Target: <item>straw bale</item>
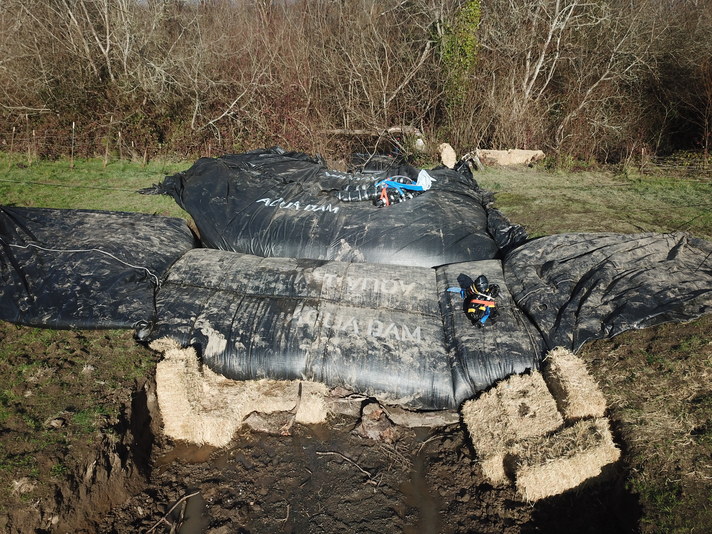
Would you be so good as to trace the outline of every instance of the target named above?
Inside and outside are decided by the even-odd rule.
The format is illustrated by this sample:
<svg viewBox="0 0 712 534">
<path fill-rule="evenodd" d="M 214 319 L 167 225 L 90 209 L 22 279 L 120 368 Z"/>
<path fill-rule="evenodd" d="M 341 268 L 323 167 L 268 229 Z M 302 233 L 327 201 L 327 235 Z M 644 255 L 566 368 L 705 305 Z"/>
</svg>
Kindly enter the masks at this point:
<svg viewBox="0 0 712 534">
<path fill-rule="evenodd" d="M 511 480 L 505 469 L 505 454 L 501 453 L 497 453 L 481 458 L 480 461 L 480 465 L 483 474 L 493 486 L 506 486 L 510 484 Z"/>
<path fill-rule="evenodd" d="M 462 415 L 476 449 L 484 456 L 506 451 L 508 445 L 525 438 L 543 435 L 560 427 L 563 423 L 555 402 L 546 386 L 540 373 L 535 371 L 530 374 L 514 375 L 500 383 L 476 399 L 465 402 L 462 408 Z"/>
<path fill-rule="evenodd" d="M 156 393 L 166 436 L 200 445 L 207 444 L 218 447 L 226 446 L 251 412 L 270 413 L 296 410 L 295 420 L 305 423 L 316 423 L 325 421 L 327 416 L 326 406 L 323 400 L 328 391 L 323 384 L 294 381 L 261 380 L 253 381 L 237 381 L 226 378 L 199 364 L 196 352 L 192 347 L 182 348 L 172 340 L 162 339 L 153 342 L 149 347 L 163 353 L 164 358 L 156 367 Z"/>
<path fill-rule="evenodd" d="M 497 389 L 508 424 L 508 431 L 512 439 L 517 441 L 532 437 L 541 436 L 553 431 L 562 426 L 563 421 L 555 402 L 544 381 L 542 375 L 535 371 L 527 375 L 515 375 L 498 385 Z"/>
<path fill-rule="evenodd" d="M 506 451 L 507 422 L 504 417 L 499 397 L 495 388 L 481 394 L 477 399 L 466 401 L 463 405 L 461 411 L 463 420 L 471 437 L 474 446 L 480 456 L 487 457 Z"/>
<path fill-rule="evenodd" d="M 602 392 L 593 378 L 588 371 L 584 362 L 569 350 L 561 347 L 557 347 L 548 353 L 544 362 L 544 378 L 556 401 L 559 409 L 568 423 L 587 417 L 603 417 L 606 410 L 606 402 Z"/>
<path fill-rule="evenodd" d="M 324 422 L 326 418 L 327 408 L 325 397 L 328 392 L 326 386 L 320 383 L 308 382 L 302 382 L 301 387 L 301 396 L 296 410 L 295 421 L 301 424 L 316 424 Z"/>
<path fill-rule="evenodd" d="M 539 372 L 522 375 L 513 375 L 477 398 L 464 403 L 461 412 L 473 444 L 480 458 L 484 475 L 494 484 L 498 485 L 508 481 L 504 464 L 504 460 L 512 446 L 522 439 L 541 436 L 554 431 L 562 426 L 563 421 L 554 401 Z"/>
<path fill-rule="evenodd" d="M 523 441 L 512 450 L 516 457 L 516 489 L 520 496 L 527 501 L 535 501 L 564 492 L 601 478 L 605 467 L 617 461 L 620 457 L 620 451 L 613 442 L 607 419 L 600 418 L 580 421 L 571 426 L 549 436 Z"/>
<path fill-rule="evenodd" d="M 507 150 L 477 150 L 477 154 L 482 162 L 487 165 L 497 165 L 501 166 L 520 165 L 527 165 L 545 159 L 545 153 L 539 150 L 509 149 Z"/>
</svg>

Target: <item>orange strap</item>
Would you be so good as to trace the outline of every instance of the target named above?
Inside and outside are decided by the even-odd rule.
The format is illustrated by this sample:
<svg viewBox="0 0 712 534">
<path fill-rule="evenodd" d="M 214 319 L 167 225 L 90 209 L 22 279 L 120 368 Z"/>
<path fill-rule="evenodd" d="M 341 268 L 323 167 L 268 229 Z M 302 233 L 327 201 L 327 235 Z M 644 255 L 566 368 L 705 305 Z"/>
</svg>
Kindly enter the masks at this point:
<svg viewBox="0 0 712 534">
<path fill-rule="evenodd" d="M 384 202 L 386 206 L 390 206 L 390 203 L 387 192 L 387 188 L 388 187 L 384 186 L 381 191 L 380 197 Z"/>
<path fill-rule="evenodd" d="M 487 301 L 475 299 L 468 301 L 472 304 L 478 304 L 490 307 L 494 307 L 496 305 L 495 301 Z"/>
</svg>

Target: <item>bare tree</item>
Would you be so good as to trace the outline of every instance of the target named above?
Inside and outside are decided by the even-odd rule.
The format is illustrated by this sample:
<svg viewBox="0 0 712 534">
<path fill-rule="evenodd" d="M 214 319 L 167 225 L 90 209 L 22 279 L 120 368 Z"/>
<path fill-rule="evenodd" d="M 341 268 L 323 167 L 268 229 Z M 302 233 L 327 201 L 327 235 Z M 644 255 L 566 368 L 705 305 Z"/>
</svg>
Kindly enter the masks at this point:
<svg viewBox="0 0 712 534">
<path fill-rule="evenodd" d="M 649 67 L 652 44 L 663 34 L 665 27 L 659 23 L 656 14 L 659 4 L 649 1 L 630 3 L 622 1 L 596 2 L 581 0 L 493 0 L 484 7 L 480 33 L 483 72 L 479 72 L 473 82 L 477 89 L 474 95 L 480 102 L 480 113 L 487 115 L 477 122 L 483 126 L 477 136 L 499 147 L 531 147 L 535 145 L 557 151 L 580 143 L 580 136 L 594 132 L 605 134 L 604 129 L 613 132 L 620 127 L 612 111 L 629 98 L 626 88 Z"/>
<path fill-rule="evenodd" d="M 671 2 L 616 0 L 481 0 L 479 25 L 471 24 L 474 61 L 461 79 L 463 102 L 454 111 L 447 101 L 448 67 L 443 60 L 443 43 L 465 5 L 477 7 L 472 0 L 357 0 L 350 2 L 303 0 L 288 2 L 220 0 L 193 2 L 171 0 L 3 0 L 0 15 L 0 110 L 9 121 L 24 121 L 25 114 L 47 125 L 83 117 L 99 126 L 113 116 L 115 125 L 143 138 L 187 147 L 209 141 L 226 149 L 276 143 L 308 149 L 328 143 L 318 132 L 327 130 L 404 131 L 413 128 L 446 138 L 462 152 L 475 146 L 541 148 L 584 157 L 606 157 L 642 144 L 655 145 L 654 136 L 671 136 L 674 121 L 686 120 L 707 146 L 710 142 L 709 43 L 712 39 L 711 0 L 678 0 Z"/>
</svg>

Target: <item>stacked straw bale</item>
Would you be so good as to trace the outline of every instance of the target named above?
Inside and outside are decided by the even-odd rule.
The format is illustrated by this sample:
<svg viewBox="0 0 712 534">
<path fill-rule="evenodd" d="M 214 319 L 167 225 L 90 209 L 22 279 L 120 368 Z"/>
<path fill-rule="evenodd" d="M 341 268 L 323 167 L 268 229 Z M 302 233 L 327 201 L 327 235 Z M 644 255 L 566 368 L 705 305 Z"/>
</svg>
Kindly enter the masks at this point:
<svg viewBox="0 0 712 534">
<path fill-rule="evenodd" d="M 481 455 L 483 472 L 494 485 L 509 483 L 509 475 L 506 471 L 505 458 L 513 446 L 520 441 L 528 438 L 537 437 L 554 431 L 563 425 L 563 420 L 551 395 L 540 373 L 534 372 L 527 375 L 515 375 L 482 395 L 477 400 L 466 402 L 462 408 L 463 419 L 469 430 L 474 446 Z"/>
<path fill-rule="evenodd" d="M 522 442 L 515 447 L 514 454 L 516 461 L 516 487 L 520 496 L 529 501 L 535 501 L 565 492 L 570 489 L 579 487 L 601 475 L 605 467 L 617 461 L 620 456 L 620 451 L 613 442 L 607 418 L 599 418 L 578 421 L 571 426 L 549 436 L 543 436 Z"/>
<path fill-rule="evenodd" d="M 201 445 L 205 444 L 220 447 L 226 446 L 251 412 L 267 413 L 284 412 L 293 412 L 295 422 L 309 424 L 324 422 L 328 414 L 325 398 L 329 391 L 325 385 L 311 382 L 264 380 L 246 381 L 235 381 L 218 374 L 199 364 L 194 348 L 181 348 L 174 340 L 162 339 L 150 343 L 152 349 L 163 353 L 164 358 L 156 367 L 156 392 L 166 437 Z"/>
<path fill-rule="evenodd" d="M 584 362 L 570 351 L 561 347 L 557 347 L 548 353 L 543 363 L 543 371 L 545 379 L 557 403 L 559 409 L 567 422 L 571 422 L 588 417 L 595 418 L 603 417 L 606 409 L 606 402 L 601 391 L 586 368 Z"/>
<path fill-rule="evenodd" d="M 602 478 L 608 466 L 619 460 L 620 451 L 614 444 L 607 419 L 603 417 L 606 408 L 604 397 L 582 361 L 569 351 L 559 348 L 549 353 L 545 361 L 544 374 L 534 371 L 529 374 L 512 376 L 478 397 L 463 404 L 462 416 L 481 461 L 482 473 L 495 485 L 508 484 L 514 480 L 517 491 L 524 500 L 533 501 L 562 493 L 594 479 Z"/>
</svg>

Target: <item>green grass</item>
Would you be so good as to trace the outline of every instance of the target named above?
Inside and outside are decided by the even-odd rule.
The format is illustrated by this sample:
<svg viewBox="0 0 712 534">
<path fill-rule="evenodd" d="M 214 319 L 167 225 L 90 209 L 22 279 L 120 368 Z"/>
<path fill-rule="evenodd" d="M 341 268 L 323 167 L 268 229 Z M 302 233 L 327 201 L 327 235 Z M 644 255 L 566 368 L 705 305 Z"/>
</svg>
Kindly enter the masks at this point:
<svg viewBox="0 0 712 534">
<path fill-rule="evenodd" d="M 64 464 L 60 462 L 54 464 L 50 469 L 50 473 L 53 477 L 60 478 L 64 477 L 69 471 L 69 468 Z"/>
<path fill-rule="evenodd" d="M 642 533 L 675 532 L 707 532 L 712 526 L 712 508 L 710 504 L 710 453 L 712 449 L 712 390 L 709 379 L 712 366 L 711 315 L 688 323 L 660 325 L 652 328 L 628 332 L 614 338 L 598 341 L 584 348 L 581 355 L 589 364 L 603 390 L 609 405 L 609 414 L 615 425 L 625 448 L 624 464 L 628 472 L 627 488 L 636 495 L 643 512 L 640 525 Z"/>
<path fill-rule="evenodd" d="M 567 174 L 527 168 L 507 169 L 490 168 L 474 175 L 481 187 L 496 194 L 495 206 L 516 223 L 522 224 L 532 237 L 569 232 L 611 232 L 624 233 L 685 231 L 694 236 L 712 239 L 712 182 L 693 178 L 654 177 L 599 171 L 590 171 Z"/>
<path fill-rule="evenodd" d="M 496 206 L 514 221 L 524 226 L 532 237 L 558 233 L 587 231 L 632 233 L 685 231 L 699 237 L 712 238 L 712 182 L 690 178 L 655 177 L 603 171 L 568 173 L 531 168 L 489 168 L 474 175 L 480 186 L 496 194 Z M 136 191 L 159 182 L 166 176 L 189 168 L 190 162 L 153 161 L 146 165 L 125 161 L 112 161 L 105 167 L 102 159 L 76 160 L 72 169 L 68 160 L 36 161 L 29 165 L 25 157 L 0 153 L 0 205 L 141 212 L 189 218 L 169 196 L 137 195 Z"/>
<path fill-rule="evenodd" d="M 0 429 L 3 435 L 0 445 L 0 508 L 13 497 L 9 493 L 12 481 L 25 476 L 41 482 L 33 492 L 37 498 L 50 487 L 42 480 L 48 473 L 54 478 L 65 478 L 78 468 L 72 462 L 79 461 L 84 457 L 81 451 L 94 448 L 103 435 L 112 434 L 125 406 L 130 400 L 136 381 L 150 376 L 156 360 L 155 354 L 136 343 L 130 331 L 113 330 L 101 331 L 72 331 L 22 327 L 0 322 Z M 71 452 L 72 459 L 50 465 L 54 458 L 67 456 Z M 50 423 L 55 420 L 59 421 L 58 426 Z"/>
<path fill-rule="evenodd" d="M 103 416 L 106 417 L 112 415 L 112 410 L 102 405 L 90 406 L 73 414 L 72 418 L 73 422 L 78 428 L 81 433 L 89 434 L 97 430 L 98 426 L 99 418 Z"/>
<path fill-rule="evenodd" d="M 46 161 L 40 160 L 29 165 L 16 155 L 0 154 L 0 205 L 8 205 L 70 209 L 87 209 L 140 212 L 187 218 L 187 214 L 180 209 L 172 198 L 161 195 L 141 195 L 135 192 L 159 182 L 166 176 L 188 168 L 190 163 L 162 162 L 151 162 L 146 165 L 130 162 L 111 162 L 105 168 L 101 159 L 77 160 L 73 169 L 68 160 Z"/>
<path fill-rule="evenodd" d="M 79 332 L 14 326 L 4 323 L 0 327 L 0 430 L 3 436 L 0 446 L 0 509 L 17 496 L 10 495 L 13 480 L 29 477 L 40 482 L 31 493 L 21 497 L 39 499 L 50 489 L 45 478 L 63 479 L 78 469 L 72 462 L 83 459 L 81 451 L 92 449 L 101 436 L 112 432 L 136 382 L 151 375 L 156 356 L 136 343 L 129 331 L 105 331 Z M 159 182 L 166 176 L 189 168 L 189 162 L 152 162 L 146 165 L 128 162 L 111 162 L 105 167 L 101 159 L 77 160 L 72 168 L 67 160 L 29 162 L 20 155 L 0 154 L 0 205 L 35 207 L 141 212 L 189 219 L 171 197 L 159 195 L 140 195 L 136 191 Z M 73 459 L 51 463 L 53 458 L 66 456 L 71 450 Z M 50 425 L 53 420 L 63 421 L 57 426 Z"/>
</svg>

